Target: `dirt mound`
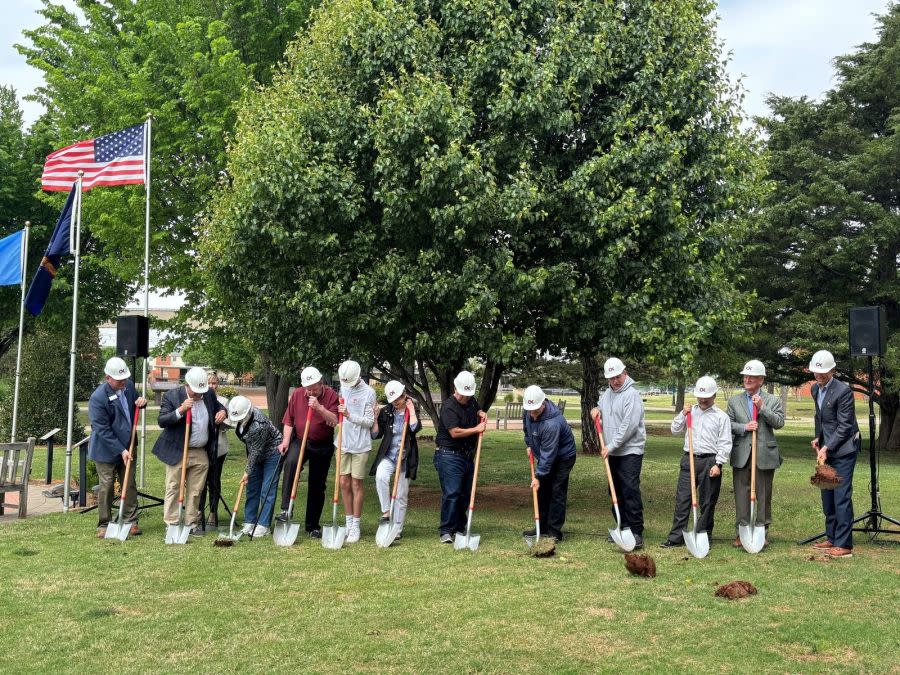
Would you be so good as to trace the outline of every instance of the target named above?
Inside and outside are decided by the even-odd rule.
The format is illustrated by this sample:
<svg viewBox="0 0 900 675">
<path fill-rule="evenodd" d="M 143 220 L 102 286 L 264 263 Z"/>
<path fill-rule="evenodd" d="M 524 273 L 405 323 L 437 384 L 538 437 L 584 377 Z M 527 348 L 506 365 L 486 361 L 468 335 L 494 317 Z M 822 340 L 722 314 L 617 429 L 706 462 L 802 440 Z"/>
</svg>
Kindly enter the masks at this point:
<svg viewBox="0 0 900 675">
<path fill-rule="evenodd" d="M 738 599 L 757 594 L 757 590 L 750 582 L 737 580 L 717 587 L 715 593 L 715 597 L 723 597 L 729 599 Z"/>
<path fill-rule="evenodd" d="M 624 556 L 626 569 L 633 575 L 642 576 L 652 578 L 656 576 L 656 567 L 655 562 L 648 554 L 642 554 L 626 553 Z"/>
<path fill-rule="evenodd" d="M 821 489 L 834 489 L 843 482 L 843 478 L 839 475 L 833 467 L 826 465 L 818 465 L 813 475 L 810 479 L 811 484 Z"/>
<path fill-rule="evenodd" d="M 476 494 L 476 510 L 483 509 L 508 510 L 531 505 L 531 489 L 526 485 L 479 485 Z M 408 498 L 409 507 L 440 508 L 441 489 L 417 486 L 410 486 Z"/>
</svg>

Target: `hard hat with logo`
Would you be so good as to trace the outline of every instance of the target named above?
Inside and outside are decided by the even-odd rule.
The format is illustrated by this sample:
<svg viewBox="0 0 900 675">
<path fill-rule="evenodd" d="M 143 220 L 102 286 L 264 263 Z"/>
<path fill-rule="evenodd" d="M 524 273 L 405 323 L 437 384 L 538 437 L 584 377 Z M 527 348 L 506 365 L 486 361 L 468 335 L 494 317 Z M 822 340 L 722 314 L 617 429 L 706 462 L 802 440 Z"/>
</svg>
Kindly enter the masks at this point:
<svg viewBox="0 0 900 675">
<path fill-rule="evenodd" d="M 185 376 L 185 381 L 192 391 L 199 394 L 205 393 L 209 389 L 207 373 L 202 367 L 193 367 L 188 370 Z"/>
<path fill-rule="evenodd" d="M 606 378 L 610 378 L 615 377 L 625 371 L 625 364 L 619 359 L 615 357 L 607 359 L 604 365 L 604 374 Z"/>
<path fill-rule="evenodd" d="M 717 384 L 713 378 L 709 376 L 703 376 L 698 379 L 695 385 L 693 393 L 696 398 L 701 399 L 711 398 L 717 393 L 718 389 Z"/>
<path fill-rule="evenodd" d="M 745 363 L 743 370 L 739 373 L 742 375 L 755 376 L 766 376 L 766 370 L 764 365 L 761 361 L 753 359 Z"/>
<path fill-rule="evenodd" d="M 359 363 L 352 360 L 347 360 L 342 363 L 339 368 L 338 373 L 339 378 L 342 384 L 348 387 L 356 385 L 360 378 L 361 369 Z"/>
<path fill-rule="evenodd" d="M 827 373 L 834 369 L 836 366 L 835 360 L 831 352 L 824 350 L 819 350 L 812 357 L 809 366 L 809 370 L 814 373 Z"/>
<path fill-rule="evenodd" d="M 544 393 L 540 387 L 536 385 L 530 385 L 525 389 L 523 399 L 523 408 L 527 411 L 531 411 L 539 409 L 545 401 L 546 397 Z"/>
<path fill-rule="evenodd" d="M 238 395 L 230 400 L 227 407 L 229 424 L 236 425 L 245 419 L 251 411 L 251 402 L 246 396 Z"/>
<path fill-rule="evenodd" d="M 303 369 L 301 373 L 301 383 L 303 387 L 307 387 L 316 383 L 322 380 L 322 376 L 319 370 L 314 367 L 310 366 Z"/>
<path fill-rule="evenodd" d="M 470 371 L 461 371 L 454 380 L 455 392 L 464 396 L 474 396 L 476 389 L 475 377 Z"/>
<path fill-rule="evenodd" d="M 104 373 L 108 376 L 116 380 L 122 380 L 130 378 L 130 371 L 124 360 L 118 357 L 111 357 L 106 363 L 104 369 Z"/>
<path fill-rule="evenodd" d="M 385 395 L 388 402 L 392 403 L 404 393 L 405 387 L 400 381 L 392 380 L 385 385 Z"/>
</svg>

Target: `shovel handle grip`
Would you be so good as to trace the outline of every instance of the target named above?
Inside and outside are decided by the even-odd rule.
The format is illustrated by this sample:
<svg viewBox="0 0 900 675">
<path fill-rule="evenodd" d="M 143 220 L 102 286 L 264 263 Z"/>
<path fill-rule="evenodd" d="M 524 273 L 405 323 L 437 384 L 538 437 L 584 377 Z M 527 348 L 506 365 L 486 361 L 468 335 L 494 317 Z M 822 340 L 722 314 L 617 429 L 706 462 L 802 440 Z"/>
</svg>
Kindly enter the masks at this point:
<svg viewBox="0 0 900 675">
<path fill-rule="evenodd" d="M 297 466 L 295 470 L 294 475 L 291 497 L 292 502 L 295 500 L 299 481 L 299 479 L 302 468 L 312 415 L 312 408 L 308 407 L 306 417 L 304 431 L 300 448 Z"/>
<path fill-rule="evenodd" d="M 343 414 L 339 412 L 338 416 L 336 454 L 336 464 L 335 479 L 333 493 L 333 504 L 338 504 L 340 472 L 341 463 Z M 340 405 L 344 405 L 344 399 L 340 397 L 339 401 Z"/>
<path fill-rule="evenodd" d="M 613 505 L 617 505 L 618 502 L 607 454 L 604 460 L 605 469 L 612 502 Z M 606 448 L 602 426 L 599 416 L 595 420 L 595 426 L 602 451 L 606 453 Z"/>
<path fill-rule="evenodd" d="M 689 411 L 686 416 L 688 445 L 689 465 L 692 507 L 697 507 L 698 503 L 698 498 L 696 485 L 695 462 L 694 458 L 693 441 L 692 415 Z"/>
<path fill-rule="evenodd" d="M 406 409 L 404 415 L 404 423 L 401 435 L 400 445 L 398 450 L 398 454 L 396 462 L 392 497 L 392 501 L 396 500 L 398 492 L 399 481 L 404 454 L 406 435 L 410 417 L 408 408 Z"/>
<path fill-rule="evenodd" d="M 120 510 L 123 508 L 127 494 L 127 488 L 129 481 L 131 468 L 133 461 L 133 451 L 135 446 L 137 425 L 140 414 L 140 409 L 136 404 L 132 426 L 132 431 L 128 450 L 129 454 L 129 458 L 126 464 L 124 477 L 120 492 Z"/>
<path fill-rule="evenodd" d="M 184 504 L 184 495 L 186 479 L 186 472 L 188 456 L 190 435 L 191 433 L 191 421 L 192 417 L 190 407 L 185 414 L 185 432 L 183 446 L 183 450 L 180 485 L 179 496 L 179 504 Z"/>
<path fill-rule="evenodd" d="M 532 497 L 535 520 L 539 522 L 539 514 L 538 501 L 537 488 L 532 488 Z M 530 470 L 532 482 L 535 480 L 535 468 L 534 455 L 532 450 L 529 446 L 528 451 L 530 466 Z"/>
</svg>

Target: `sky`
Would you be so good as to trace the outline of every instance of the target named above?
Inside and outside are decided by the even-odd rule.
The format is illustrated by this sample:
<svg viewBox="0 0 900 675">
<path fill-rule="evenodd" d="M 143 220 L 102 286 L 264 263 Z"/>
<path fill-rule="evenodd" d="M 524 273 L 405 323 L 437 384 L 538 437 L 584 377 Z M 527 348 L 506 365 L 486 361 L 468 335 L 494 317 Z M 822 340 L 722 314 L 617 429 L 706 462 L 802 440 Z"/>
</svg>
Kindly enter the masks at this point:
<svg viewBox="0 0 900 675">
<path fill-rule="evenodd" d="M 885 13 L 889 0 L 719 0 L 719 36 L 723 40 L 725 50 L 731 54 L 728 70 L 733 79 L 740 78 L 746 91 L 745 110 L 749 116 L 765 115 L 768 111 L 765 100 L 769 93 L 795 97 L 804 95 L 815 99 L 836 84 L 832 64 L 833 57 L 850 52 L 858 45 L 876 39 L 874 14 Z M 22 30 L 40 26 L 42 17 L 36 13 L 43 4 L 38 0 L 0 0 L 5 18 L 0 25 L 0 84 L 11 85 L 16 88 L 27 126 L 43 111 L 39 104 L 23 100 L 41 83 L 41 73 L 29 66 L 12 45 L 23 41 Z M 180 301 L 158 297 L 151 298 L 151 306 L 167 307 L 179 305 Z M 74 7 L 74 0 L 54 0 L 70 7 Z"/>
</svg>

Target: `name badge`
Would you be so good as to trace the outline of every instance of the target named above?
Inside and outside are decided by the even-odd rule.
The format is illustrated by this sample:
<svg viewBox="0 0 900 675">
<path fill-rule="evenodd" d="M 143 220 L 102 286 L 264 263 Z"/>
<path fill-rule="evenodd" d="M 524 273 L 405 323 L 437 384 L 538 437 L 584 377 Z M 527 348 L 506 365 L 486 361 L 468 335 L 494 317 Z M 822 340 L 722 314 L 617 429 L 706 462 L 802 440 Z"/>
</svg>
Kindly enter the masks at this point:
<svg viewBox="0 0 900 675">
<path fill-rule="evenodd" d="M 112 402 L 117 400 L 118 398 L 118 396 L 116 395 L 112 395 L 108 397 L 108 400 Z"/>
</svg>

